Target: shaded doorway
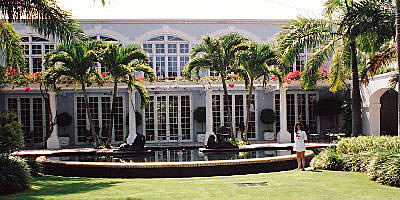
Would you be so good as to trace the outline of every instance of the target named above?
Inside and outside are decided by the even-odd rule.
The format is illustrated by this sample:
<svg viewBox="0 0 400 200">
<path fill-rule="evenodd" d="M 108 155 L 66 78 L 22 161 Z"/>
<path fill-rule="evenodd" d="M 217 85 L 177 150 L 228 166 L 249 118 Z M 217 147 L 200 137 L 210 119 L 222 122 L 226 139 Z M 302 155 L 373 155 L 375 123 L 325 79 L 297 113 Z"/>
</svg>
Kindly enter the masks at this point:
<svg viewBox="0 0 400 200">
<path fill-rule="evenodd" d="M 397 106 L 398 98 L 398 94 L 396 91 L 392 90 L 387 90 L 380 98 L 381 107 L 380 110 L 380 123 L 381 135 L 397 136 L 398 124 L 398 115 Z"/>
</svg>

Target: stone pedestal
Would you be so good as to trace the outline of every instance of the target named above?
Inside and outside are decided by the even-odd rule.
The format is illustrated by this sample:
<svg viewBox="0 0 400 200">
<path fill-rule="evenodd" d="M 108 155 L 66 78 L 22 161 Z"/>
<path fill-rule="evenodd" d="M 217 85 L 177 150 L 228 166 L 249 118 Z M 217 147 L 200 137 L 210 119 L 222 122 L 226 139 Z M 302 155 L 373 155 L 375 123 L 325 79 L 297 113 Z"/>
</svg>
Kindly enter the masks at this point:
<svg viewBox="0 0 400 200">
<path fill-rule="evenodd" d="M 134 140 L 136 137 L 136 121 L 135 106 L 136 102 L 135 101 L 135 92 L 129 91 L 129 103 L 128 101 L 129 107 L 129 129 L 128 133 L 127 142 L 129 144 L 133 144 Z"/>
</svg>

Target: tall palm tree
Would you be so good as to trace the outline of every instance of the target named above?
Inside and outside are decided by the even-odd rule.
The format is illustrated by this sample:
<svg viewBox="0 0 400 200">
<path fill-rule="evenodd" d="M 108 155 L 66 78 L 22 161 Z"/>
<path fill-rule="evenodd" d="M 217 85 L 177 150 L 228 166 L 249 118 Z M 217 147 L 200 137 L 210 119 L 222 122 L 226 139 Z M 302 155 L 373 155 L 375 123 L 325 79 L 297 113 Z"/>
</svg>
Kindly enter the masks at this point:
<svg viewBox="0 0 400 200">
<path fill-rule="evenodd" d="M 81 32 L 76 24 L 72 18 L 70 13 L 60 8 L 57 4 L 57 0 L 0 0 L 1 17 L 11 23 L 23 23 L 32 27 L 35 29 L 41 34 L 45 36 L 53 36 L 59 39 L 64 41 L 68 41 L 77 36 L 81 36 Z"/>
<path fill-rule="evenodd" d="M 74 40 L 67 44 L 65 43 L 57 46 L 56 49 L 45 56 L 45 64 L 48 69 L 44 74 L 44 83 L 51 89 L 56 91 L 60 88 L 56 85 L 60 82 L 60 79 L 66 77 L 72 79 L 76 86 L 80 85 L 84 97 L 84 101 L 89 122 L 90 131 L 96 145 L 97 134 L 94 125 L 91 113 L 89 107 L 89 100 L 86 88 L 87 85 L 91 85 L 93 77 L 100 81 L 100 76 L 97 70 L 97 64 L 102 51 L 101 46 L 101 41 L 90 41 Z"/>
<path fill-rule="evenodd" d="M 244 43 L 248 40 L 240 35 L 236 33 L 232 33 L 218 38 L 213 39 L 208 35 L 204 37 L 202 43 L 196 46 L 192 50 L 192 58 L 185 67 L 183 72 L 184 76 L 189 77 L 193 74 L 198 76 L 200 69 L 206 69 L 213 70 L 217 72 L 221 78 L 224 94 L 224 107 L 225 105 L 228 112 L 228 122 L 224 122 L 229 125 L 231 137 L 233 133 L 232 130 L 231 109 L 228 105 L 229 98 L 226 82 L 227 78 L 227 74 L 231 72 L 233 67 L 236 63 L 236 57 L 235 53 L 241 50 L 245 50 L 248 46 Z"/>
<path fill-rule="evenodd" d="M 245 133 L 249 132 L 248 131 L 251 111 L 250 110 L 251 98 L 252 100 L 254 81 L 262 76 L 264 77 L 264 81 L 268 81 L 271 74 L 276 75 L 281 80 L 281 73 L 275 68 L 271 66 L 277 64 L 276 55 L 268 43 L 262 44 L 250 43 L 248 49 L 237 52 L 236 56 L 239 63 L 239 66 L 234 69 L 245 80 L 245 86 L 249 91 L 247 97 L 247 102 L 246 106 L 247 110 L 247 118 L 245 121 Z M 248 138 L 243 138 L 246 140 Z"/>
<path fill-rule="evenodd" d="M 326 19 L 313 19 L 299 18 L 299 20 L 292 22 L 279 36 L 279 46 L 282 56 L 282 62 L 287 65 L 293 64 L 295 55 L 299 55 L 300 50 L 306 48 L 313 49 L 314 53 L 307 62 L 306 69 L 302 78 L 302 86 L 306 89 L 315 87 L 318 79 L 320 66 L 327 61 L 331 61 L 329 79 L 331 86 L 331 92 L 345 87 L 345 82 L 346 76 L 351 70 L 352 78 L 352 135 L 355 136 L 361 133 L 361 100 L 359 86 L 359 77 L 357 56 L 362 52 L 372 53 L 378 51 L 380 46 L 388 40 L 386 35 L 391 33 L 385 32 L 391 25 L 391 16 L 390 7 L 378 0 L 370 1 L 364 0 L 359 2 L 347 0 L 327 0 L 325 4 Z"/>
<path fill-rule="evenodd" d="M 147 91 L 145 87 L 139 83 L 140 81 L 136 78 L 135 73 L 138 72 L 143 72 L 146 78 L 151 81 L 155 81 L 155 75 L 151 67 L 147 66 L 148 61 L 148 57 L 146 52 L 139 47 L 134 45 L 124 46 L 120 44 L 108 44 L 104 52 L 100 61 L 100 64 L 107 69 L 107 71 L 111 74 L 113 82 L 113 93 L 111 106 L 110 113 L 110 123 L 108 126 L 108 141 L 111 142 L 112 133 L 113 129 L 114 109 L 116 100 L 116 96 L 118 91 L 118 83 L 122 82 L 127 84 L 129 90 L 133 90 L 133 88 L 139 91 L 141 98 L 141 103 L 143 107 L 148 101 L 149 97 Z"/>
</svg>

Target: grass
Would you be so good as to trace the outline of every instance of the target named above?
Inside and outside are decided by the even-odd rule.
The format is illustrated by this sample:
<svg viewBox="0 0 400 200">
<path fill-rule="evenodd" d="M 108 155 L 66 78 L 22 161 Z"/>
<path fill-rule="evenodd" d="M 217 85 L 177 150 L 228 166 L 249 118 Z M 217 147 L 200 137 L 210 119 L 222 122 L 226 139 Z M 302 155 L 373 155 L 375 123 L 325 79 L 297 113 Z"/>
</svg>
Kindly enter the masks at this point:
<svg viewBox="0 0 400 200">
<path fill-rule="evenodd" d="M 370 181 L 366 175 L 362 173 L 352 172 L 328 171 L 288 171 L 274 173 L 220 177 L 194 178 L 143 179 L 113 179 L 91 178 L 75 178 L 55 177 L 49 176 L 45 177 L 35 178 L 32 185 L 32 190 L 22 193 L 4 197 L 8 199 L 97 199 L 129 199 L 133 200 L 140 199 L 224 199 L 232 200 L 237 199 L 241 200 L 246 199 L 288 199 L 292 200 L 311 199 L 353 199 L 357 200 L 362 199 L 380 200 L 389 199 L 399 199 L 400 192 L 400 188 L 386 186 Z M 267 183 L 266 186 L 255 185 L 245 186 L 244 183 Z"/>
</svg>

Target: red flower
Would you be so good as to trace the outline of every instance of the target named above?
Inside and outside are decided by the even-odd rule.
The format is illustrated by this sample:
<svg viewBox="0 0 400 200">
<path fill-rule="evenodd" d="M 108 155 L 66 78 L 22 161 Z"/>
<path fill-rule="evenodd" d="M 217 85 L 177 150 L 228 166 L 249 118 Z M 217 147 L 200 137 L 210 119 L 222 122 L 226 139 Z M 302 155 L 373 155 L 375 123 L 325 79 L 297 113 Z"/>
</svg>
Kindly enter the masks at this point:
<svg viewBox="0 0 400 200">
<path fill-rule="evenodd" d="M 31 88 L 25 88 L 24 90 L 25 92 L 29 92 Z"/>
<path fill-rule="evenodd" d="M 229 84 L 228 86 L 232 88 L 234 87 L 234 84 Z"/>
<path fill-rule="evenodd" d="M 109 76 L 109 74 L 105 72 L 104 72 L 102 73 L 101 74 L 101 75 L 103 78 Z"/>
</svg>

